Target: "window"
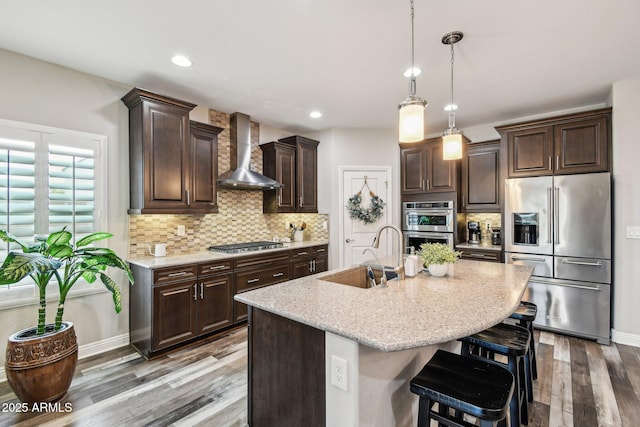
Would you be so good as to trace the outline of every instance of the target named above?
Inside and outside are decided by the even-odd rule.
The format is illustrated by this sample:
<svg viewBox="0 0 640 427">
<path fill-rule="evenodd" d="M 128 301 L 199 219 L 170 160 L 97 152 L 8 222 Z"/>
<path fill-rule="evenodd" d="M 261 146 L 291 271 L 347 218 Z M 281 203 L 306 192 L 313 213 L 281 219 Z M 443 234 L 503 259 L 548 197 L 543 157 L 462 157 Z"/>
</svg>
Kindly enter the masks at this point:
<svg viewBox="0 0 640 427">
<path fill-rule="evenodd" d="M 101 215 L 101 210 L 106 193 L 106 187 L 102 178 L 105 169 L 101 153 L 107 137 L 79 132 L 0 120 L 0 229 L 10 232 L 24 242 L 35 242 L 38 237 L 66 227 L 77 240 L 90 233 L 105 229 L 105 222 Z M 0 242 L 0 262 L 14 247 L 4 242 Z"/>
</svg>

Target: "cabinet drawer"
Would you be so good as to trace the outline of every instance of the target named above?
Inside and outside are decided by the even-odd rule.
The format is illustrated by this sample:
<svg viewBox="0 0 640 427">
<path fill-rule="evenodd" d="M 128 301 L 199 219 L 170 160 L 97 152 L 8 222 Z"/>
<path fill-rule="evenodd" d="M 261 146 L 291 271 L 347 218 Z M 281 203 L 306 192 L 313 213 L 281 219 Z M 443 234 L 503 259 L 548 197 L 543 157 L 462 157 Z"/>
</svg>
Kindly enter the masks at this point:
<svg viewBox="0 0 640 427">
<path fill-rule="evenodd" d="M 182 280 L 195 279 L 197 276 L 197 264 L 191 264 L 189 265 L 183 265 L 153 270 L 153 283 L 156 285 Z"/>
<path fill-rule="evenodd" d="M 464 259 L 485 261 L 496 262 L 500 262 L 501 256 L 501 251 L 488 251 L 475 250 L 463 249 L 461 258 Z"/>
<path fill-rule="evenodd" d="M 233 259 L 227 259 L 229 260 L 211 262 L 207 263 L 198 264 L 198 276 L 207 276 L 215 274 L 225 273 L 229 272 L 233 270 Z"/>
<path fill-rule="evenodd" d="M 318 255 L 326 255 L 328 251 L 328 245 L 318 245 L 320 246 L 315 246 L 296 249 L 291 249 L 291 256 L 292 260 L 310 257 Z"/>
<path fill-rule="evenodd" d="M 236 258 L 235 261 L 235 268 L 238 269 L 249 268 L 253 267 L 262 266 L 266 264 L 272 264 L 280 262 L 288 262 L 290 258 L 290 251 L 286 250 L 282 250 L 284 251 L 271 252 L 259 255 L 255 255 Z"/>
<path fill-rule="evenodd" d="M 289 280 L 290 276 L 289 267 L 289 263 L 271 266 L 266 268 L 254 269 L 242 272 L 236 273 L 236 293 L 274 284 Z"/>
</svg>

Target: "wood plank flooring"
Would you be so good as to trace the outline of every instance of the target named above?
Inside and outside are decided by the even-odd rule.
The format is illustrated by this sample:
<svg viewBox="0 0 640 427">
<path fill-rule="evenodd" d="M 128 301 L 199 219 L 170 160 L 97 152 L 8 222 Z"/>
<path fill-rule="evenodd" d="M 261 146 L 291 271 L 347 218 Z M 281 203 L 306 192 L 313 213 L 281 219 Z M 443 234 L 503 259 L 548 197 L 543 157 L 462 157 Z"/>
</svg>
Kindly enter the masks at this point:
<svg viewBox="0 0 640 427">
<path fill-rule="evenodd" d="M 240 328 L 198 345 L 180 350 L 151 361 L 146 361 L 130 348 L 122 348 L 79 362 L 77 372 L 68 395 L 61 401 L 61 408 L 66 402 L 72 405 L 72 412 L 15 413 L 6 411 L 10 405 L 19 403 L 6 382 L 0 384 L 0 426 L 113 426 L 117 425 L 140 426 L 246 426 L 247 348 L 247 328 Z M 621 345 L 601 346 L 594 342 L 536 330 L 539 378 L 534 384 L 534 401 L 530 406 L 530 427 L 575 426 L 579 427 L 602 426 L 640 427 L 640 348 Z"/>
</svg>

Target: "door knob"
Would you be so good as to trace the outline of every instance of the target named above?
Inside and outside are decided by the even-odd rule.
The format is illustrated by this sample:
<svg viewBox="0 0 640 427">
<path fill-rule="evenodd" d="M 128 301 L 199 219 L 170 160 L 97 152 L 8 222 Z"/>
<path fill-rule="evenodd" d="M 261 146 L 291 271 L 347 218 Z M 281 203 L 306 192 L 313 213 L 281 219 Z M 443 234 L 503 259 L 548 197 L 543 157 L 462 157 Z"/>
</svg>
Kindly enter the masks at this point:
<svg viewBox="0 0 640 427">
<path fill-rule="evenodd" d="M 353 241 L 353 239 L 348 238 L 345 240 L 347 244 L 348 243 L 349 243 Z"/>
</svg>

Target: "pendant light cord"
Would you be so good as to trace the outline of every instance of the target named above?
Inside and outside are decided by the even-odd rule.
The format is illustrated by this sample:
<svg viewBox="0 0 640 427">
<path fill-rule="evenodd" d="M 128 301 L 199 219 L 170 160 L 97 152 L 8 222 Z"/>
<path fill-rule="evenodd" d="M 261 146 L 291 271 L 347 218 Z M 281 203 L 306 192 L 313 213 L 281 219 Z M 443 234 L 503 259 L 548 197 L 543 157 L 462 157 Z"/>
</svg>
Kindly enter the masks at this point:
<svg viewBox="0 0 640 427">
<path fill-rule="evenodd" d="M 410 5 L 411 13 L 410 11 L 411 23 L 411 69 L 410 90 L 410 94 L 415 97 L 416 89 L 415 67 L 414 62 L 414 0 L 410 0 Z"/>
<path fill-rule="evenodd" d="M 451 77 L 451 99 L 449 117 L 449 128 L 454 130 L 455 126 L 455 119 L 454 96 L 454 82 L 453 84 L 454 76 L 454 51 L 453 32 L 450 35 L 450 44 L 451 48 L 450 55 L 450 59 L 451 71 L 450 70 Z"/>
</svg>

